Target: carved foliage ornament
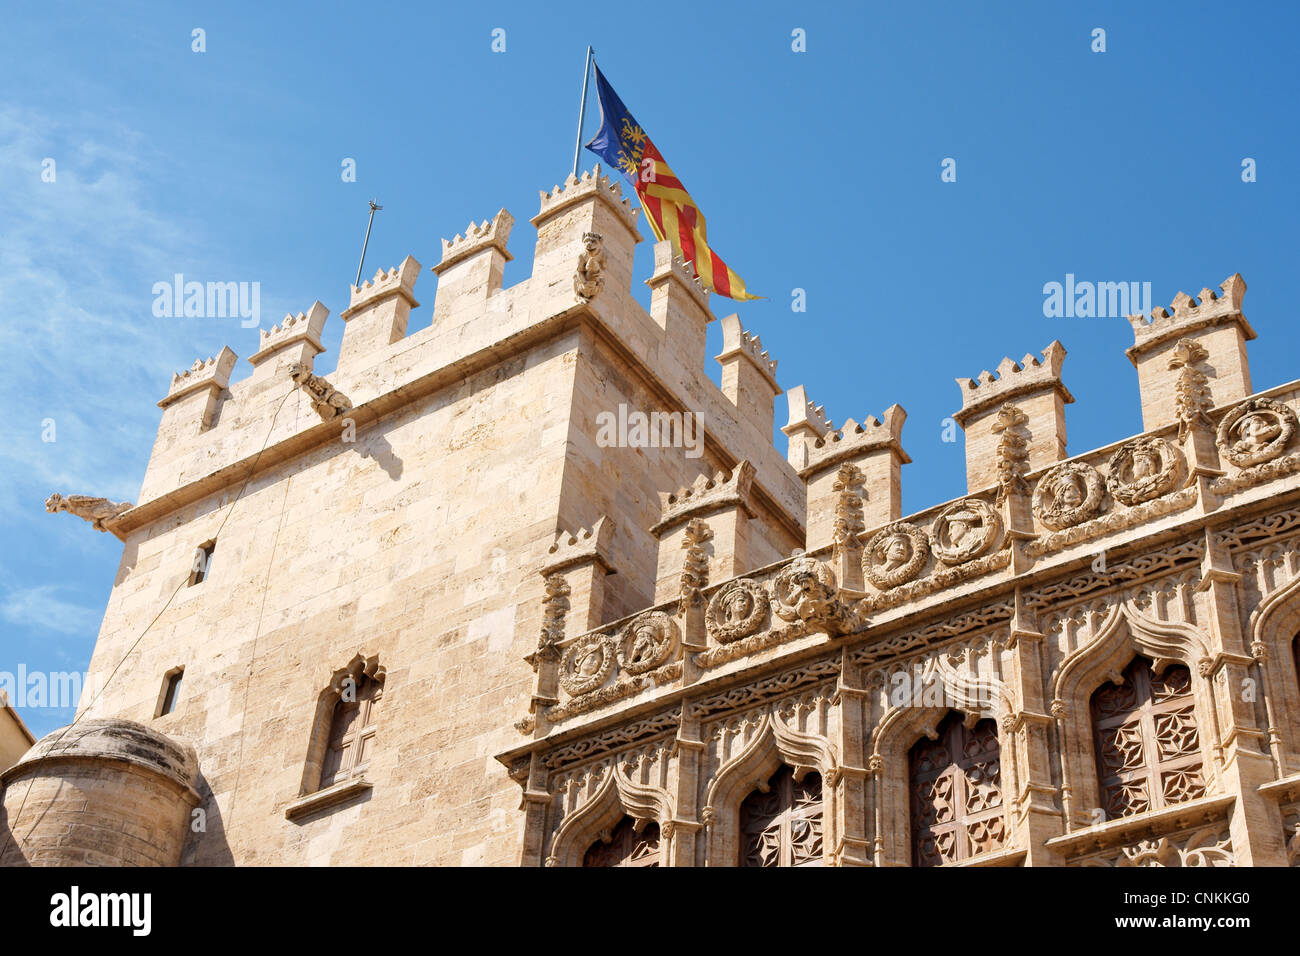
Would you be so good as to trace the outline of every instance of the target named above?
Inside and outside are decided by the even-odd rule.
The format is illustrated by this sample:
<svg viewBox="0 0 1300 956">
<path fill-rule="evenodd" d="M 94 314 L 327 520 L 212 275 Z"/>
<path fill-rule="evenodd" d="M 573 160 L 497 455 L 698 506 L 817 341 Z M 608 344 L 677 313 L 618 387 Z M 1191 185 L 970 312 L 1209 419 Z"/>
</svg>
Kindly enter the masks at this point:
<svg viewBox="0 0 1300 956">
<path fill-rule="evenodd" d="M 1217 441 L 1221 454 L 1240 469 L 1269 461 L 1282 455 L 1296 431 L 1297 417 L 1294 411 L 1286 405 L 1266 398 L 1256 398 L 1247 401 L 1231 410 L 1220 422 L 1217 433 Z"/>
<path fill-rule="evenodd" d="M 928 537 L 924 531 L 906 523 L 896 523 L 885 528 L 875 534 L 868 543 L 864 555 L 864 571 L 873 585 L 881 590 L 887 590 L 911 580 L 918 575 L 925 563 L 929 547 Z"/>
<path fill-rule="evenodd" d="M 1104 486 L 1100 475 L 1092 466 L 1079 462 L 1066 462 L 1052 468 L 1040 479 L 1034 493 L 1032 504 L 1034 514 L 1048 529 L 1059 530 L 1077 525 L 1096 516 L 1100 512 L 1104 491 Z"/>
<path fill-rule="evenodd" d="M 931 550 L 943 564 L 954 565 L 969 561 L 996 548 L 1002 537 L 1001 521 L 996 511 L 984 501 L 972 498 L 952 503 L 936 517 L 931 530 Z"/>
<path fill-rule="evenodd" d="M 1167 440 L 1156 437 L 1147 437 L 1133 440 L 1122 445 L 1110 459 L 1106 486 L 1113 497 L 1125 505 L 1132 506 L 1164 495 L 1178 488 L 1184 473 L 1184 463 L 1181 453 Z"/>
<path fill-rule="evenodd" d="M 575 696 L 589 692 L 601 686 L 612 673 L 616 660 L 616 651 L 612 638 L 606 635 L 591 635 L 576 642 L 564 656 L 561 664 L 560 683 L 570 695 Z"/>
<path fill-rule="evenodd" d="M 708 631 L 717 642 L 725 644 L 753 634 L 762 628 L 771 602 L 766 592 L 758 582 L 748 579 L 736 579 L 725 584 L 711 599 L 706 611 L 705 620 Z"/>
<path fill-rule="evenodd" d="M 637 616 L 624 629 L 618 645 L 618 659 L 622 670 L 633 675 L 639 675 L 658 667 L 672 659 L 677 646 L 677 627 L 668 614 L 658 611 L 650 611 Z"/>
</svg>

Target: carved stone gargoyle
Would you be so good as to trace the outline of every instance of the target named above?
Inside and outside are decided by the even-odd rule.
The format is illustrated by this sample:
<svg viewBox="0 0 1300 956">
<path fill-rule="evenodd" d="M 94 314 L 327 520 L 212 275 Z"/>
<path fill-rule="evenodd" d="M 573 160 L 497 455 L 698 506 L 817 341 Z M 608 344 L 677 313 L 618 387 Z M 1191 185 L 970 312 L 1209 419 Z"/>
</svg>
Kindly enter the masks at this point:
<svg viewBox="0 0 1300 956">
<path fill-rule="evenodd" d="M 335 389 L 324 377 L 313 374 L 308 367 L 301 363 L 295 363 L 289 367 L 290 375 L 297 386 L 306 391 L 311 401 L 312 407 L 324 421 L 330 421 L 354 407 L 347 396 Z"/>
<path fill-rule="evenodd" d="M 67 512 L 90 522 L 95 529 L 103 533 L 109 530 L 104 523 L 117 517 L 135 506 L 130 502 L 113 502 L 106 498 L 77 495 L 64 496 L 55 492 L 45 502 L 46 511 L 50 513 Z"/>
<path fill-rule="evenodd" d="M 577 298 L 583 303 L 590 302 L 603 288 L 604 279 L 602 274 L 605 264 L 602 235 L 594 233 L 584 233 L 583 238 L 584 249 L 579 256 L 578 266 L 574 276 L 574 287 Z"/>
</svg>

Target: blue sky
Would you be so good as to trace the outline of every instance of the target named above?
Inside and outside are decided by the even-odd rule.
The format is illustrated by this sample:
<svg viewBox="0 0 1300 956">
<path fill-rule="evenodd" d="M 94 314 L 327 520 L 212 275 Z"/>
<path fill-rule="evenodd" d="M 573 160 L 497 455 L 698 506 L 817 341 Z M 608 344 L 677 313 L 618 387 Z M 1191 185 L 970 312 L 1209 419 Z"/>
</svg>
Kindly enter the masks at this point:
<svg viewBox="0 0 1300 956">
<path fill-rule="evenodd" d="M 874 4 L 659 2 L 545 9 L 540 4 L 49 4 L 12 10 L 0 38 L 0 402 L 0 513 L 7 545 L 0 554 L 0 672 L 85 669 L 122 547 L 68 515 L 45 515 L 41 502 L 53 490 L 136 500 L 170 374 L 230 344 L 246 375 L 257 334 L 234 319 L 154 318 L 152 285 L 180 272 L 195 280 L 260 282 L 263 327 L 320 299 L 334 315 L 318 370 L 331 370 L 372 195 L 382 202 L 367 256 L 367 273 L 413 254 L 427 267 L 438 261 L 439 241 L 506 206 L 516 218 L 507 284 L 528 276 L 538 191 L 562 180 L 570 168 L 583 50 L 592 43 L 603 71 L 706 212 L 713 246 L 764 300 L 734 307 L 777 359 L 782 386 L 802 384 L 835 422 L 906 407 L 904 510 L 915 511 L 964 491 L 963 447 L 941 441 L 943 419 L 960 405 L 954 381 L 1061 340 L 1069 351 L 1063 377 L 1078 401 L 1066 412 L 1073 454 L 1140 431 L 1136 376 L 1122 353 L 1133 339 L 1124 319 L 1043 317 L 1043 283 L 1078 279 L 1150 282 L 1158 306 L 1241 271 L 1250 287 L 1245 310 L 1261 336 L 1250 356 L 1257 390 L 1297 378 L 1293 233 L 1300 214 L 1296 183 L 1297 7 L 1278 3 Z M 19 708 L 38 736 L 68 721 L 72 708 Z M 421 278 L 415 329 L 431 321 L 433 274 Z M 940 182 L 943 159 L 956 159 L 957 182 Z M 341 181 L 343 159 L 356 159 L 357 182 Z M 1257 182 L 1241 182 L 1245 157 L 1257 161 Z M 793 289 L 805 289 L 807 312 L 791 312 Z M 650 242 L 639 249 L 639 276 L 649 275 Z M 206 30 L 206 52 L 191 51 L 193 29 Z M 505 53 L 491 51 L 493 29 L 505 29 Z M 792 30 L 806 31 L 806 52 L 792 51 Z M 1091 51 L 1096 27 L 1106 30 L 1106 52 Z M 42 182 L 44 159 L 55 159 L 55 182 Z M 41 441 L 45 420 L 54 419 L 56 441 Z"/>
</svg>

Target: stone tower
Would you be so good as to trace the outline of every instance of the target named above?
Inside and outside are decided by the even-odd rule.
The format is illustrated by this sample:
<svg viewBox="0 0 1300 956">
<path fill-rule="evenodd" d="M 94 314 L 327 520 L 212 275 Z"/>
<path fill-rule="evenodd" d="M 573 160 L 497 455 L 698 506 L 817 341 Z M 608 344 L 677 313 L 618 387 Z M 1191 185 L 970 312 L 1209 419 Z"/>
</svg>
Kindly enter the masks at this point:
<svg viewBox="0 0 1300 956">
<path fill-rule="evenodd" d="M 337 365 L 324 373 L 321 336 L 328 311 L 319 303 L 261 333 L 249 376 L 240 379 L 229 347 L 173 377 L 137 505 L 107 508 L 102 524 L 124 541 L 123 556 L 90 667 L 90 687 L 127 659 L 76 726 L 95 720 L 100 733 L 86 744 L 101 763 L 137 723 L 193 752 L 193 780 L 171 767 L 181 807 L 179 839 L 187 864 L 517 864 L 523 832 L 517 790 L 494 755 L 517 740 L 514 724 L 535 690 L 528 657 L 543 626 L 544 571 L 568 579 L 568 626 L 585 631 L 651 603 L 680 560 L 680 530 L 692 514 L 729 512 L 708 547 L 718 577 L 777 561 L 804 543 L 804 488 L 771 440 L 776 365 L 733 316 L 725 319 L 721 390 L 706 374 L 707 293 L 664 243 L 656 246 L 648 314 L 631 295 L 638 212 L 598 168 L 540 195 L 532 275 L 509 289 L 501 286 L 513 218 L 505 210 L 443 243 L 429 323 L 416 298 L 420 264 L 412 257 L 351 290 Z M 373 736 L 342 770 L 328 766 L 330 719 L 354 682 L 371 682 Z M 683 507 L 685 517 L 662 528 L 662 495 L 712 485 L 717 475 L 735 476 L 728 502 Z M 12 824 L 28 779 L 65 773 L 34 752 L 9 785 L 5 809 Z M 27 814 L 45 791 L 35 786 L 15 830 L 26 858 L 37 857 L 43 834 L 27 832 Z"/>
</svg>

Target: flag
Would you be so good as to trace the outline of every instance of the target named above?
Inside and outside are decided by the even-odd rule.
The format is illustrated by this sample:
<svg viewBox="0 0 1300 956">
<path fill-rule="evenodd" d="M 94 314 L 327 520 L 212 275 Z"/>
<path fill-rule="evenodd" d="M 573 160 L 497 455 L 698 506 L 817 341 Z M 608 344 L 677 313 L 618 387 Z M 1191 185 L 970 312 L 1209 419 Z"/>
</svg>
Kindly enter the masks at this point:
<svg viewBox="0 0 1300 956">
<path fill-rule="evenodd" d="M 586 147 L 622 173 L 633 186 L 658 241 L 670 240 L 675 255 L 692 264 L 704 286 L 719 295 L 738 300 L 755 300 L 763 297 L 747 293 L 744 281 L 708 246 L 705 218 L 677 176 L 596 66 L 595 70 L 602 125 Z"/>
</svg>

